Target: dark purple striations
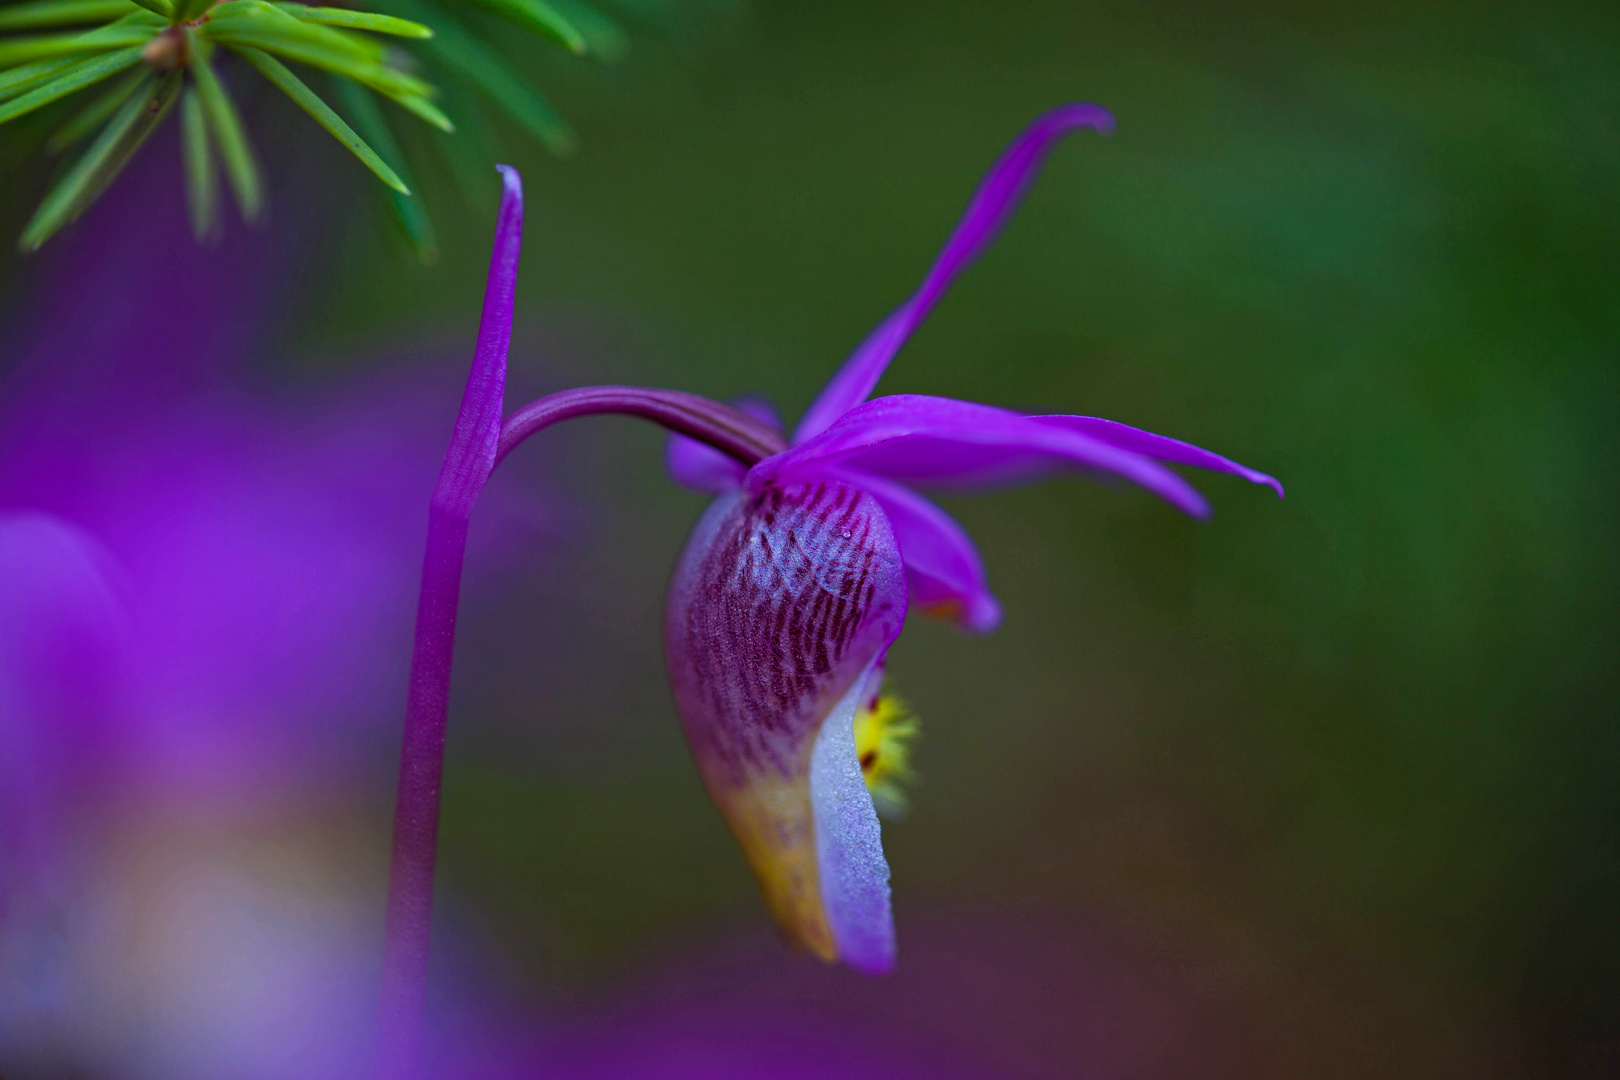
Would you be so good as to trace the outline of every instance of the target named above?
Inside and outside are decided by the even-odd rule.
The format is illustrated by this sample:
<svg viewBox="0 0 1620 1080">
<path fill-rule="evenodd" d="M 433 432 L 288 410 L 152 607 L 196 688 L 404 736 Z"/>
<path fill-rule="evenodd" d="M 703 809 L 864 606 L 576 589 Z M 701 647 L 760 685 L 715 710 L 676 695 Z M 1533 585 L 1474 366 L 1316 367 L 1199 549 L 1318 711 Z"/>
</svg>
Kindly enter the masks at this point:
<svg viewBox="0 0 1620 1080">
<path fill-rule="evenodd" d="M 722 496 L 699 524 L 676 572 L 666 626 L 668 662 L 682 718 L 695 752 L 706 768 L 720 767 L 734 780 L 765 767 L 785 775 L 793 771 L 828 708 L 898 632 L 904 616 L 903 570 L 888 522 L 876 500 L 864 491 L 830 479 L 801 484 L 767 485 L 759 493 Z"/>
</svg>

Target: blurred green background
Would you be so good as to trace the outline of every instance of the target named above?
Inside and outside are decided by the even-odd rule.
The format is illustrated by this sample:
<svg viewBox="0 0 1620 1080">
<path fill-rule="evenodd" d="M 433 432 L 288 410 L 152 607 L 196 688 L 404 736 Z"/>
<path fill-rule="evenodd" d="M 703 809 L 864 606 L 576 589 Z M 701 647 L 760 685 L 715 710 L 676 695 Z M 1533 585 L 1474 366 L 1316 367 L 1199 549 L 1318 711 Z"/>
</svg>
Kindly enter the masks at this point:
<svg viewBox="0 0 1620 1080">
<path fill-rule="evenodd" d="M 1282 478 L 1286 502 L 1227 478 L 1198 478 L 1217 515 L 1196 525 L 1145 494 L 1072 480 L 945 502 L 979 542 L 1007 619 L 984 640 L 915 619 L 891 656 L 891 676 L 925 723 L 913 813 L 885 830 L 905 962 L 908 920 L 1027 913 L 1105 927 L 1209 986 L 1237 988 L 1276 1050 L 1273 1074 L 1620 1076 L 1620 750 L 1615 551 L 1620 369 L 1620 9 L 1612 5 L 767 2 L 642 37 L 621 66 L 548 59 L 543 81 L 583 136 L 579 157 L 562 163 L 512 137 L 506 157 L 524 170 L 529 208 L 510 401 L 589 381 L 769 395 L 792 421 L 852 346 L 915 286 L 985 167 L 1028 119 L 1058 102 L 1091 99 L 1116 112 L 1116 136 L 1076 135 L 1058 147 L 1009 229 L 902 352 L 881 388 L 1108 417 L 1197 442 Z M 536 439 L 497 478 L 475 531 L 453 707 L 443 844 L 445 908 L 537 994 L 588 999 L 655 956 L 764 923 L 743 863 L 696 780 L 664 685 L 659 639 L 663 584 L 701 501 L 663 478 L 657 431 L 598 420 Z M 347 185 L 319 254 L 291 302 L 265 375 L 288 382 L 381 367 L 431 341 L 464 364 L 478 313 L 494 198 L 440 214 L 441 262 L 414 265 L 363 187 L 370 179 L 290 112 L 273 133 Z M 479 568 L 478 552 L 517 538 L 524 556 Z M 382 820 L 390 777 L 379 763 L 375 805 Z M 430 200 L 453 181 L 428 172 Z"/>
</svg>

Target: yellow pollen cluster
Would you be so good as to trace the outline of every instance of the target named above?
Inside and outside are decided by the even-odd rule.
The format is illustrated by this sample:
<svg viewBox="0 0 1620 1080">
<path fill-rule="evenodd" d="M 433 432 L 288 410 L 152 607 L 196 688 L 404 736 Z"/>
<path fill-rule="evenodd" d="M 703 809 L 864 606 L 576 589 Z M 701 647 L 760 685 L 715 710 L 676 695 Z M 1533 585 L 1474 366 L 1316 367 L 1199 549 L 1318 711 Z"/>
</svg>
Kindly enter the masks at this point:
<svg viewBox="0 0 1620 1080">
<path fill-rule="evenodd" d="M 916 779 L 909 763 L 911 744 L 920 732 L 920 723 L 901 699 L 892 695 L 884 694 L 859 708 L 854 719 L 854 738 L 858 757 L 866 784 L 880 813 L 886 816 L 903 814 L 909 805 L 903 785 Z"/>
</svg>

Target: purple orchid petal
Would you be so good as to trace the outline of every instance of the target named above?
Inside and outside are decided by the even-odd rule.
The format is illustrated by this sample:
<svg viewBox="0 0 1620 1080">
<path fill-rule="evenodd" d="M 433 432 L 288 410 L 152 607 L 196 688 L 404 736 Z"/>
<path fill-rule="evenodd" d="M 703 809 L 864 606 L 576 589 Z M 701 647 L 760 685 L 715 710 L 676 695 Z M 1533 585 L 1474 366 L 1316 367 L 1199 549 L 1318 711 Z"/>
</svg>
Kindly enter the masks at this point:
<svg viewBox="0 0 1620 1080">
<path fill-rule="evenodd" d="M 124 606 L 112 585 L 117 575 L 113 557 L 88 533 L 51 514 L 0 512 L 0 747 L 0 924 L 2 928 L 31 885 L 41 885 L 61 856 L 69 824 L 85 804 L 109 794 L 111 765 L 124 733 L 117 728 L 130 642 L 130 627 Z"/>
<path fill-rule="evenodd" d="M 14 732 L 4 727 L 6 745 L 15 750 L 17 738 L 40 734 L 61 737 L 66 718 L 96 714 L 109 690 L 110 673 L 128 630 L 123 606 L 112 588 L 115 561 L 90 534 L 53 515 L 36 512 L 0 512 L 0 722 L 31 716 L 51 718 L 37 726 L 49 732 Z"/>
<path fill-rule="evenodd" d="M 747 469 L 734 458 L 707 444 L 683 435 L 671 434 L 666 443 L 666 467 L 672 478 L 680 485 L 698 491 L 718 493 L 739 488 Z M 766 424 L 775 431 L 781 432 L 781 420 L 773 405 L 761 398 L 742 398 L 734 402 L 737 408 Z"/>
<path fill-rule="evenodd" d="M 896 947 L 891 901 L 890 872 L 882 847 L 880 822 L 864 778 L 852 728 L 857 707 L 881 684 L 881 661 L 875 661 L 828 714 L 815 740 L 811 756 L 809 780 L 822 904 L 841 962 L 867 975 L 887 974 L 895 965 Z"/>
<path fill-rule="evenodd" d="M 666 441 L 665 462 L 667 471 L 675 482 L 691 490 L 716 494 L 740 488 L 746 469 L 740 462 L 696 440 L 672 433 Z"/>
<path fill-rule="evenodd" d="M 905 565 L 912 606 L 925 614 L 951 621 L 964 630 L 986 634 L 1000 625 L 1001 607 L 988 587 L 983 563 L 971 539 L 958 523 L 931 501 L 899 484 L 852 470 L 845 473 L 850 481 L 866 489 L 878 500 L 890 522 Z"/>
<path fill-rule="evenodd" d="M 1033 421 L 1080 433 L 1123 450 L 1171 463 L 1192 466 L 1236 475 L 1255 483 L 1271 487 L 1280 498 L 1284 497 L 1284 487 L 1274 477 L 1184 441 L 1148 432 L 1118 422 L 1100 418 L 1069 415 L 1030 416 Z"/>
<path fill-rule="evenodd" d="M 827 429 L 837 418 L 869 397 L 896 352 L 924 318 L 957 275 L 990 243 L 1020 198 L 1055 140 L 1078 127 L 1090 127 L 1105 134 L 1113 131 L 1113 116 L 1098 105 L 1072 104 L 1049 111 L 1031 124 L 1007 149 L 978 186 L 967 209 L 914 296 L 893 312 L 861 343 L 808 410 L 795 433 L 794 442 L 799 444 Z"/>
<path fill-rule="evenodd" d="M 1027 416 L 987 405 L 921 395 L 898 395 L 875 399 L 854 408 L 814 439 L 760 462 L 748 473 L 747 486 L 755 491 L 766 483 L 802 480 L 842 466 L 902 481 L 944 484 L 1022 479 L 1068 466 L 1115 474 L 1148 489 L 1194 517 L 1208 516 L 1208 503 L 1183 478 L 1152 460 L 1075 431 L 1033 421 Z"/>
</svg>

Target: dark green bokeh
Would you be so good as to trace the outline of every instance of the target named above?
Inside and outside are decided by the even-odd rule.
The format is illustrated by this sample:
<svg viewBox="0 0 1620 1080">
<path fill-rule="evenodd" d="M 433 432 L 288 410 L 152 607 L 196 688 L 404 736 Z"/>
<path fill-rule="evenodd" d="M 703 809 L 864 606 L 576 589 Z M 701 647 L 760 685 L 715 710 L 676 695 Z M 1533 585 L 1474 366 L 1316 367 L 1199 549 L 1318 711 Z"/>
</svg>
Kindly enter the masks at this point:
<svg viewBox="0 0 1620 1080">
<path fill-rule="evenodd" d="M 772 396 L 794 417 L 851 346 L 917 282 L 983 168 L 1032 115 L 1063 100 L 1099 100 L 1118 114 L 1116 137 L 1077 136 L 1059 149 L 1006 234 L 902 354 L 884 388 L 1107 416 L 1197 441 L 1283 477 L 1288 501 L 1224 478 L 1204 482 L 1218 516 L 1198 526 L 1142 494 L 1070 482 L 948 503 L 981 543 L 1008 620 L 984 641 L 914 624 L 893 654 L 893 676 L 925 720 L 924 779 L 912 818 L 887 830 L 900 914 L 982 904 L 1109 912 L 1183 945 L 1188 961 L 1248 965 L 1280 1038 L 1320 1069 L 1592 1075 L 1614 1066 L 1620 974 L 1614 486 L 1620 262 L 1620 21 L 1613 10 L 1394 4 L 1331 7 L 844 4 L 764 5 L 746 34 L 693 65 L 644 56 L 618 90 L 565 103 L 590 137 L 577 163 L 526 162 L 532 198 L 516 383 L 532 392 L 581 381 L 626 381 Z M 659 677 L 661 585 L 698 502 L 657 475 L 658 436 L 608 421 L 542 439 L 500 484 L 566 504 L 572 524 L 546 533 L 522 582 L 473 578 L 445 820 L 449 894 L 486 918 L 541 983 L 593 978 L 668 937 L 759 918 L 744 871 L 692 775 Z M 347 335 L 471 321 L 488 227 L 477 221 L 444 267 L 404 285 L 376 253 L 355 253 L 326 309 Z"/>
<path fill-rule="evenodd" d="M 1144 494 L 1072 480 L 947 503 L 979 541 L 1008 618 L 985 640 L 915 621 L 892 655 L 892 675 L 926 725 L 913 815 L 886 830 L 901 921 L 926 911 L 1043 909 L 1130 923 L 1188 965 L 1215 964 L 1251 988 L 1283 1046 L 1316 1075 L 1608 1075 L 1620 1044 L 1620 771 L 1615 492 L 1620 396 L 1620 11 L 1612 5 L 1329 4 L 1117 5 L 770 2 L 707 39 L 648 44 L 613 71 L 576 71 L 557 97 L 584 137 L 574 162 L 520 152 L 530 197 L 512 396 L 612 380 L 774 398 L 793 419 L 854 343 L 916 284 L 982 171 L 1029 118 L 1060 101 L 1097 100 L 1118 115 L 1113 139 L 1080 134 L 1059 147 L 1008 231 L 901 354 L 883 388 L 1106 416 L 1195 441 L 1281 477 L 1287 502 L 1227 478 L 1198 478 L 1218 513 L 1196 525 Z M 661 587 L 700 502 L 661 477 L 657 433 L 603 420 L 539 438 L 497 480 L 475 533 L 521 535 L 532 551 L 515 569 L 470 574 L 457 672 L 444 832 L 446 909 L 486 930 L 531 984 L 563 995 L 600 982 L 666 943 L 762 921 L 749 879 L 688 762 L 661 674 Z M 370 217 L 356 216 L 284 336 L 286 357 L 386 355 L 388 343 L 470 341 L 488 252 L 489 205 L 439 223 L 444 259 L 430 271 L 407 263 Z"/>
</svg>

